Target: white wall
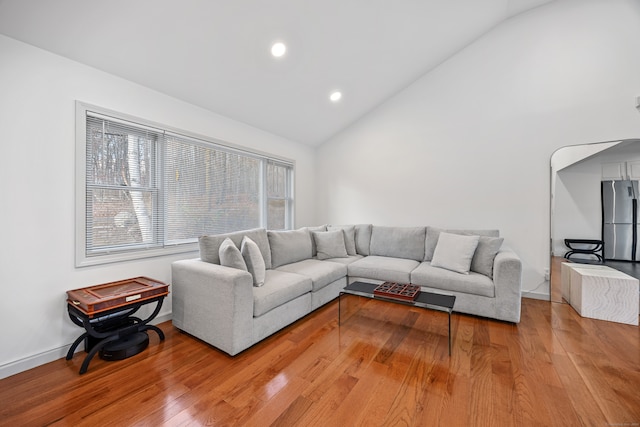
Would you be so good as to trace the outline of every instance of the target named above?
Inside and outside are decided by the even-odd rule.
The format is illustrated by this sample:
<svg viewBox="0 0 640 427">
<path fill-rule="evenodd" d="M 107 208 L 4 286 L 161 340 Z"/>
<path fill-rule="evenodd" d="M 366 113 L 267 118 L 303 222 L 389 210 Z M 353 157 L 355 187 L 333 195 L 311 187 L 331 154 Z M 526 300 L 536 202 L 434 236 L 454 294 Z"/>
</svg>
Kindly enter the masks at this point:
<svg viewBox="0 0 640 427">
<path fill-rule="evenodd" d="M 555 205 L 552 219 L 554 226 L 552 238 L 553 255 L 562 256 L 569 250 L 564 244 L 564 238 L 581 239 L 601 239 L 601 205 L 600 201 L 601 187 L 601 164 L 599 158 L 594 158 L 583 162 L 558 172 L 555 189 Z"/>
<path fill-rule="evenodd" d="M 320 220 L 334 223 L 363 222 L 385 225 L 426 225 L 468 228 L 499 228 L 507 244 L 521 256 L 523 263 L 523 291 L 548 297 L 548 284 L 544 279 L 545 269 L 549 268 L 550 244 L 549 200 L 550 194 L 550 155 L 561 146 L 639 137 L 640 115 L 635 108 L 635 98 L 640 92 L 640 2 L 629 0 L 559 0 L 511 19 L 496 28 L 320 147 L 317 160 Z"/>
<path fill-rule="evenodd" d="M 75 99 L 203 135 L 295 160 L 296 164 L 297 225 L 315 224 L 315 201 L 313 197 L 315 174 L 314 149 L 267 133 L 166 96 L 143 87 L 0 35 L 0 159 L 0 192 L 2 196 L 0 262 L 0 378 L 47 361 L 63 357 L 71 343 L 82 331 L 67 318 L 65 304 L 66 290 L 143 275 L 170 282 L 170 263 L 181 256 L 164 257 L 95 267 L 74 268 L 74 226 Z M 160 316 L 169 318 L 171 305 L 168 297 Z M 197 252 L 183 255 L 182 258 L 197 256 Z"/>
</svg>

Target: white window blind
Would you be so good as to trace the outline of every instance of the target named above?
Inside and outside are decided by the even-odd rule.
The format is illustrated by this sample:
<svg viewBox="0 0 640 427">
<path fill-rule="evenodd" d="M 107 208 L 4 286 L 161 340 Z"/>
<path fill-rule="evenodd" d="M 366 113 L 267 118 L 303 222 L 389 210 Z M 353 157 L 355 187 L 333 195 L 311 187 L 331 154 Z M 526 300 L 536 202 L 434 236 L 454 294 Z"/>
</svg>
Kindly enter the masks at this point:
<svg viewBox="0 0 640 427">
<path fill-rule="evenodd" d="M 199 236 L 259 227 L 271 229 L 289 229 L 293 227 L 293 164 L 264 154 L 251 152 L 146 122 L 142 120 L 78 103 L 80 123 L 78 149 L 85 159 L 78 176 L 84 176 L 84 186 L 77 186 L 78 199 L 85 202 L 77 208 L 82 214 L 79 229 L 77 266 L 164 254 L 183 250 L 194 250 Z"/>
<path fill-rule="evenodd" d="M 87 148 L 86 167 L 86 249 L 88 254 L 139 247 L 158 246 L 158 189 L 156 183 L 156 152 L 160 133 L 142 127 L 88 115 L 86 127 Z"/>
<path fill-rule="evenodd" d="M 261 227 L 261 213 L 260 204 L 261 160 L 251 156 L 238 154 L 213 146 L 203 146 L 181 137 L 169 136 L 166 141 L 166 206 L 167 242 L 173 243 L 205 234 L 226 232 Z"/>
</svg>

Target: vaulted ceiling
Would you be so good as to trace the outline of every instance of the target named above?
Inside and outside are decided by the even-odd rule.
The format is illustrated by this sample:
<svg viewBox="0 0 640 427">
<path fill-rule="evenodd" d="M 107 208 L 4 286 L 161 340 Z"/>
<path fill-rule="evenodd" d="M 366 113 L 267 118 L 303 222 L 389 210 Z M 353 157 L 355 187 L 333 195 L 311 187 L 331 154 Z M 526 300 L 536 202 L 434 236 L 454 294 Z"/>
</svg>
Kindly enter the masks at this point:
<svg viewBox="0 0 640 427">
<path fill-rule="evenodd" d="M 206 109 L 289 139 L 313 146 L 320 144 L 395 94 L 506 19 L 552 0 L 229 0 L 0 0 L 0 33 L 140 84 Z M 275 41 L 284 42 L 288 48 L 284 56 L 275 59 L 269 51 Z M 337 89 L 343 93 L 342 100 L 332 103 L 328 95 Z"/>
</svg>

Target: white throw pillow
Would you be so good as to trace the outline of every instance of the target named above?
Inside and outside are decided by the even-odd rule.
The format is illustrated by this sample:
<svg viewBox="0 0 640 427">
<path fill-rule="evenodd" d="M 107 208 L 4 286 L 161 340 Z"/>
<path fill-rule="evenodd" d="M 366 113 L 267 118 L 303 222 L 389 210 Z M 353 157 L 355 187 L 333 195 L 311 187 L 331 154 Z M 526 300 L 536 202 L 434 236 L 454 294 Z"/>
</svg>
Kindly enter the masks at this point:
<svg viewBox="0 0 640 427">
<path fill-rule="evenodd" d="M 479 242 L 479 236 L 461 235 L 441 232 L 433 256 L 431 263 L 432 266 L 442 268 L 464 274 L 469 274 L 472 259 Z"/>
<path fill-rule="evenodd" d="M 223 266 L 234 268 L 246 271 L 248 271 L 246 264 L 239 250 L 230 238 L 225 238 L 219 248 L 219 252 L 220 264 Z"/>
<path fill-rule="evenodd" d="M 265 262 L 261 252 L 257 244 L 253 240 L 246 236 L 244 236 L 241 245 L 241 249 L 240 251 L 245 262 L 248 270 L 253 277 L 253 285 L 257 287 L 264 285 L 266 274 Z"/>
<path fill-rule="evenodd" d="M 338 230 L 323 232 L 313 232 L 313 234 L 317 249 L 317 259 L 321 260 L 333 258 L 346 258 L 348 255 L 345 244 L 345 240 L 343 230 Z"/>
<path fill-rule="evenodd" d="M 345 247 L 348 255 L 357 255 L 355 240 L 355 225 L 338 225 L 332 226 L 327 226 L 327 231 L 343 230 L 344 236 Z"/>
</svg>

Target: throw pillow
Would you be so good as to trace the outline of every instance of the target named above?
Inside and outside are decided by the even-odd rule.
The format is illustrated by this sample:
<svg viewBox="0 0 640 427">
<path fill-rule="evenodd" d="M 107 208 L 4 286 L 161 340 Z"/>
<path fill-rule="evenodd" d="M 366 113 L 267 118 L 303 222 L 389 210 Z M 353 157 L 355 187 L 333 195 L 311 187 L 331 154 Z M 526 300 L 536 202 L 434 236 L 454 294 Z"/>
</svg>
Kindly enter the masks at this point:
<svg viewBox="0 0 640 427">
<path fill-rule="evenodd" d="M 253 285 L 257 287 L 264 285 L 266 274 L 265 262 L 257 244 L 247 236 L 243 237 L 240 251 L 243 257 L 247 267 L 247 269 L 253 278 Z"/>
<path fill-rule="evenodd" d="M 470 270 L 482 274 L 490 278 L 493 278 L 493 265 L 495 257 L 503 243 L 503 238 L 480 236 L 478 245 L 472 260 Z"/>
<path fill-rule="evenodd" d="M 335 231 L 319 232 L 313 232 L 313 234 L 317 249 L 317 259 L 321 260 L 333 258 L 345 258 L 349 256 L 346 249 L 345 244 L 344 234 L 342 230 L 333 230 Z"/>
<path fill-rule="evenodd" d="M 305 227 L 303 228 L 310 232 L 308 233 L 317 232 L 322 232 L 327 231 L 327 225 L 322 225 L 320 226 L 309 227 Z M 316 256 L 317 254 L 317 250 L 315 242 L 312 235 L 311 239 L 312 243 L 312 256 Z"/>
<path fill-rule="evenodd" d="M 441 229 L 436 227 L 428 226 L 426 230 L 425 252 L 424 261 L 431 261 L 433 256 L 434 251 L 437 244 L 440 233 L 445 232 L 456 234 L 470 235 L 474 235 L 492 237 L 499 237 L 499 230 L 495 229 L 474 229 L 476 230 L 468 229 Z"/>
<path fill-rule="evenodd" d="M 344 234 L 345 245 L 348 255 L 357 255 L 356 249 L 355 236 L 355 225 L 337 225 L 335 226 L 328 226 L 327 229 L 328 231 L 343 230 Z"/>
<path fill-rule="evenodd" d="M 251 229 L 215 235 L 207 235 L 199 237 L 200 256 L 201 260 L 209 263 L 220 264 L 219 253 L 219 248 L 225 238 L 229 238 L 235 243 L 238 248 L 241 247 L 242 237 L 247 236 L 257 244 L 261 251 L 267 269 L 271 268 L 271 258 L 269 242 L 267 232 L 264 228 Z"/>
<path fill-rule="evenodd" d="M 460 235 L 441 232 L 433 256 L 431 263 L 432 266 L 442 268 L 464 274 L 469 274 L 471 263 L 479 241 L 479 236 L 464 235 Z"/>
<path fill-rule="evenodd" d="M 225 238 L 219 248 L 219 252 L 220 264 L 223 266 L 234 268 L 246 271 L 248 271 L 246 264 L 239 250 L 230 238 Z"/>
</svg>

